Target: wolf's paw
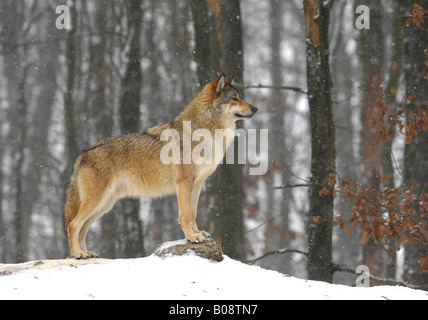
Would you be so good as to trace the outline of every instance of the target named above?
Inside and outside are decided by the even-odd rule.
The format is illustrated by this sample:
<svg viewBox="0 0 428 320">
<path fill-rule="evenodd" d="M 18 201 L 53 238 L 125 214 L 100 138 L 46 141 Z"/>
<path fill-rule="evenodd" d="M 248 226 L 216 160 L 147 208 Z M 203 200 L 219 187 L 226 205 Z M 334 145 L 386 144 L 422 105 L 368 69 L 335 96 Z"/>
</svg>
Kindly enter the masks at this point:
<svg viewBox="0 0 428 320">
<path fill-rule="evenodd" d="M 207 240 L 212 239 L 211 235 L 207 232 L 204 230 L 200 230 L 200 232 L 206 239 Z"/>
<path fill-rule="evenodd" d="M 87 254 L 88 252 L 89 258 L 99 258 L 98 254 L 92 251 L 88 251 Z"/>
<path fill-rule="evenodd" d="M 206 237 L 200 232 L 196 233 L 196 232 L 194 233 L 186 236 L 187 240 L 192 243 L 201 243 L 206 241 L 208 237 Z M 208 236 L 209 236 L 209 234 L 205 232 Z"/>
<path fill-rule="evenodd" d="M 91 251 L 79 251 L 75 254 L 73 254 L 76 259 L 84 259 L 95 258 L 99 258 L 99 257 L 95 252 Z"/>
</svg>

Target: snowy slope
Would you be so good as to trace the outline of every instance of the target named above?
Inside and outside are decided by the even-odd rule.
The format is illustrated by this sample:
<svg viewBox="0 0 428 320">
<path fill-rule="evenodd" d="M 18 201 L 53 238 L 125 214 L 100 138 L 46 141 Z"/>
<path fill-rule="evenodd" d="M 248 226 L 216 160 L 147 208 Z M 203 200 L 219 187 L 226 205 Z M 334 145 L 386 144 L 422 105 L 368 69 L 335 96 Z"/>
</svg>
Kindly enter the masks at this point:
<svg viewBox="0 0 428 320">
<path fill-rule="evenodd" d="M 212 262 L 193 255 L 162 258 L 153 255 L 145 258 L 116 260 L 94 259 L 85 261 L 71 260 L 54 260 L 28 263 L 19 265 L 0 265 L 0 300 L 5 299 L 222 299 L 237 299 L 241 300 L 252 299 L 421 299 L 428 300 L 427 292 L 405 288 L 388 286 L 369 288 L 355 288 L 339 285 L 333 285 L 321 282 L 302 280 L 275 272 L 244 264 L 226 257 L 222 262 Z"/>
</svg>

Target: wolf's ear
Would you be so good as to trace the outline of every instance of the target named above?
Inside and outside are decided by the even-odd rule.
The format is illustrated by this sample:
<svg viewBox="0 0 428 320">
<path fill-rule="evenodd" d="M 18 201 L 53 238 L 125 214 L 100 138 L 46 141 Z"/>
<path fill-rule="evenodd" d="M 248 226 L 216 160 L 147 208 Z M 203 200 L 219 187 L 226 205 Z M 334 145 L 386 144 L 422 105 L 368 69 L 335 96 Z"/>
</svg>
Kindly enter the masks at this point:
<svg viewBox="0 0 428 320">
<path fill-rule="evenodd" d="M 235 84 L 234 79 L 235 79 L 235 75 L 232 75 L 232 77 L 226 80 L 226 84 L 227 83 L 233 86 Z"/>
<path fill-rule="evenodd" d="M 225 75 L 223 74 L 219 77 L 216 89 L 217 94 L 218 94 L 222 93 L 226 84 Z"/>
</svg>

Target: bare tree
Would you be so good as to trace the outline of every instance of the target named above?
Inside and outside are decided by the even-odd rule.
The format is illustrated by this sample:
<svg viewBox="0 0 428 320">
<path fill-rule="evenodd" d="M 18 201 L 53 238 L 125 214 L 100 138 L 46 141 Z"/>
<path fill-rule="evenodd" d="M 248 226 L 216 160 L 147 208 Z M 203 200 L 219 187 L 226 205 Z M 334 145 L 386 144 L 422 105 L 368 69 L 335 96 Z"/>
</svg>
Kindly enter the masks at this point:
<svg viewBox="0 0 428 320">
<path fill-rule="evenodd" d="M 143 17 L 142 0 L 133 0 L 128 4 L 128 27 L 132 35 L 130 44 L 129 61 L 126 71 L 125 76 L 122 80 L 122 89 L 119 114 L 120 116 L 120 127 L 123 134 L 138 132 L 140 129 L 140 121 L 141 113 L 140 109 L 141 97 L 141 90 L 143 78 L 141 67 L 141 47 L 140 43 L 141 39 Z M 127 257 L 138 256 L 144 255 L 144 241 L 142 223 L 140 216 L 140 201 L 137 199 L 127 199 L 121 201 L 120 205 L 122 210 L 120 217 L 122 221 L 121 230 L 126 236 L 124 248 L 124 252 Z"/>
<path fill-rule="evenodd" d="M 21 262 L 25 261 L 27 255 L 26 236 L 29 215 L 24 210 L 24 192 L 25 184 L 24 180 L 25 172 L 26 145 L 28 134 L 27 115 L 28 117 L 28 104 L 26 93 L 28 64 L 26 63 L 27 55 L 27 47 L 25 43 L 25 29 L 23 28 L 25 19 L 24 10 L 25 4 L 21 3 L 14 5 L 7 3 L 5 11 L 8 13 L 5 23 L 9 23 L 5 36 L 8 45 L 3 48 L 3 54 L 5 62 L 5 72 L 8 76 L 7 82 L 10 101 L 12 102 L 14 108 L 8 110 L 9 120 L 13 125 L 9 133 L 8 141 L 11 141 L 13 168 L 13 173 L 11 176 L 11 189 L 14 191 L 13 196 L 13 211 L 14 245 L 15 248 L 13 258 L 15 262 Z"/>
<path fill-rule="evenodd" d="M 336 172 L 335 162 L 336 158 L 335 141 L 335 130 L 332 105 L 329 53 L 329 32 L 330 10 L 335 1 L 305 0 L 304 5 L 306 23 L 307 63 L 307 77 L 311 130 L 311 144 L 312 150 L 311 171 L 312 177 L 309 191 L 310 205 L 309 215 L 307 223 L 308 247 L 308 275 L 309 279 L 333 282 L 332 257 L 332 231 L 333 209 L 333 193 L 321 194 L 322 185 L 327 178 Z"/>
</svg>

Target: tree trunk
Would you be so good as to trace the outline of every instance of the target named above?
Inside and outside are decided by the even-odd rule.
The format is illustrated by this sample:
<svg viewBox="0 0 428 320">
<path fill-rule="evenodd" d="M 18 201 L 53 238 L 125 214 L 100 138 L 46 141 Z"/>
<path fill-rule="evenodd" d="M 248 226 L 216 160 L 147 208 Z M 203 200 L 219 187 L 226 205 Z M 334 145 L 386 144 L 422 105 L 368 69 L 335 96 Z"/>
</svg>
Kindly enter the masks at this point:
<svg viewBox="0 0 428 320">
<path fill-rule="evenodd" d="M 62 174 L 62 187 L 64 191 L 62 194 L 63 196 L 62 203 L 65 203 L 65 191 L 71 175 L 72 173 L 74 162 L 79 153 L 79 150 L 77 140 L 77 129 L 75 117 L 74 98 L 74 93 L 76 73 L 76 62 L 77 58 L 76 49 L 77 13 L 76 6 L 76 0 L 73 0 L 71 4 L 70 10 L 71 28 L 68 32 L 66 40 L 66 51 L 65 53 L 67 74 L 66 83 L 66 88 L 64 94 L 64 110 L 65 134 L 66 166 Z M 65 234 L 65 238 L 67 238 L 67 233 L 64 229 Z M 67 246 L 67 252 L 69 249 L 67 244 Z"/>
<path fill-rule="evenodd" d="M 143 13 L 142 4 L 142 0 L 132 0 L 128 5 L 128 27 L 132 36 L 130 45 L 129 60 L 124 79 L 122 81 L 122 92 L 120 100 L 120 107 L 119 111 L 120 117 L 120 126 L 122 134 L 134 133 L 140 131 L 140 108 L 142 81 L 143 80 L 141 68 L 141 45 L 140 47 Z M 122 230 L 117 232 L 125 236 L 124 245 L 124 253 L 126 257 L 144 256 L 144 242 L 142 222 L 140 218 L 140 199 L 125 199 L 120 202 L 119 206 L 122 212 L 117 218 L 122 220 L 121 226 Z"/>
<path fill-rule="evenodd" d="M 426 110 L 428 103 L 428 94 L 427 83 L 428 67 L 426 63 L 428 58 L 427 54 L 428 42 L 428 21 L 425 17 L 425 21 L 419 26 L 412 22 L 405 28 L 404 39 L 405 50 L 404 51 L 404 72 L 406 92 L 407 97 L 415 96 L 412 100 L 406 99 L 405 104 L 408 122 L 413 121 L 409 115 L 418 115 L 419 109 Z M 418 192 L 428 192 L 428 131 L 420 128 L 416 127 L 417 136 L 416 140 L 405 145 L 404 168 L 406 180 L 404 182 L 405 188 L 410 188 L 412 184 L 416 184 Z M 428 257 L 428 244 L 415 241 L 410 245 L 406 246 L 405 251 L 405 279 L 415 285 L 423 285 L 428 283 L 428 273 L 424 272 L 420 269 L 421 263 L 421 257 Z M 415 1 L 411 0 L 406 0 L 402 2 L 405 17 L 409 17 Z M 428 10 L 428 5 L 427 1 L 421 1 L 424 10 Z M 415 205 L 415 215 L 420 216 L 418 207 Z"/>
<path fill-rule="evenodd" d="M 397 94 L 403 67 L 403 28 L 404 26 L 400 3 L 393 1 L 393 11 L 391 35 L 392 36 L 391 49 L 391 60 L 388 72 L 389 76 L 388 82 L 386 86 L 385 95 L 386 104 L 391 110 L 395 111 L 397 102 Z M 393 139 L 387 139 L 383 144 L 381 167 L 383 176 L 387 177 L 386 183 L 385 181 L 382 187 L 395 188 L 394 177 L 394 169 L 392 147 Z M 387 249 L 391 254 L 391 256 L 386 262 L 386 277 L 390 279 L 395 279 L 396 271 L 397 248 L 394 242 L 391 242 L 386 245 Z M 396 126 L 394 118 L 386 114 L 384 119 L 388 130 L 394 134 Z M 388 213 L 393 215 L 393 212 Z"/>
<path fill-rule="evenodd" d="M 3 182 L 4 184 L 3 177 L 3 163 L 4 145 L 4 141 L 3 136 L 0 132 L 0 240 L 1 244 L 6 242 L 6 238 L 5 225 L 3 219 Z M 7 247 L 4 246 L 0 247 L 0 263 L 5 263 L 6 252 L 6 248 Z M 0 119 L 4 119 L 3 112 L 2 113 L 0 109 L 0 114 L 2 115 Z M 0 124 L 1 126 L 1 121 Z"/>
<path fill-rule="evenodd" d="M 141 6 L 143 1 L 139 0 L 132 0 L 129 5 L 128 16 L 128 26 L 129 32 L 132 36 L 130 46 L 129 56 L 129 61 L 124 79 L 122 81 L 122 92 L 120 102 L 120 127 L 122 134 L 134 133 L 140 131 L 140 118 L 141 114 L 140 107 L 142 82 L 143 78 L 141 67 L 141 47 L 140 43 L 141 39 L 142 23 L 143 12 Z"/>
<path fill-rule="evenodd" d="M 195 58 L 198 64 L 198 72 L 199 82 L 201 87 L 209 81 L 213 80 L 218 74 L 217 72 L 222 72 L 230 76 L 235 75 L 236 81 L 243 81 L 243 52 L 240 4 L 238 0 L 220 1 L 221 0 L 210 1 L 208 6 L 206 1 L 194 0 L 191 3 L 192 14 L 196 32 L 195 36 L 196 40 Z M 245 259 L 245 243 L 243 219 L 243 207 L 244 201 L 242 165 L 238 164 L 236 151 L 234 164 L 225 164 L 219 165 L 215 173 L 206 181 L 206 193 L 208 201 L 208 221 L 215 228 L 212 234 L 216 240 L 221 241 L 225 254 L 236 259 Z M 238 150 L 236 145 L 237 141 L 235 138 L 235 150 Z"/>
<path fill-rule="evenodd" d="M 291 154 L 286 147 L 290 144 L 287 138 L 292 131 L 292 122 L 285 123 L 285 118 L 291 118 L 291 113 L 285 115 L 287 108 L 285 102 L 286 95 L 285 91 L 279 90 L 273 90 L 271 93 L 271 102 L 268 111 L 270 116 L 269 125 L 269 167 L 268 172 L 263 178 L 268 186 L 272 186 L 275 182 L 277 178 L 281 178 L 281 184 L 285 185 L 289 184 L 290 173 L 284 168 L 291 162 Z M 291 188 L 283 188 L 267 193 L 267 215 L 266 217 L 269 222 L 266 227 L 265 238 L 265 251 L 267 252 L 281 248 L 290 246 L 289 227 L 289 212 L 292 193 Z M 285 10 L 286 3 L 282 1 L 270 1 L 270 35 L 271 61 L 270 73 L 273 86 L 282 85 L 284 72 L 284 66 L 281 59 L 281 45 L 284 33 L 283 15 Z M 264 262 L 267 267 L 290 273 L 292 266 L 292 254 L 285 254 L 278 257 L 268 259 Z"/>
<path fill-rule="evenodd" d="M 109 87 L 115 86 L 111 83 L 111 67 L 108 62 L 108 53 L 112 51 L 114 40 L 110 40 L 107 35 L 114 32 L 114 25 L 104 23 L 113 18 L 112 9 L 104 3 L 100 2 L 96 2 L 96 8 L 94 11 L 94 26 L 89 30 L 92 34 L 89 46 L 90 60 L 89 79 L 89 84 L 86 89 L 88 92 L 88 115 L 91 121 L 92 126 L 90 132 L 92 133 L 91 138 L 97 141 L 111 136 L 113 133 L 114 122 L 113 117 L 114 113 L 113 108 L 114 103 L 108 100 Z M 101 256 L 107 258 L 117 258 L 117 248 L 116 244 L 119 240 L 116 230 L 116 220 L 119 214 L 119 207 L 114 207 L 109 214 L 103 215 L 100 220 L 102 225 L 100 239 L 101 246 L 100 251 Z M 86 3 L 86 12 L 91 12 L 90 7 L 94 5 L 93 3 Z"/>
<path fill-rule="evenodd" d="M 308 244 L 308 279 L 324 281 L 332 283 L 333 279 L 332 262 L 332 230 L 333 208 L 333 196 L 332 191 L 327 194 L 320 193 L 324 180 L 335 173 L 335 160 L 336 156 L 335 143 L 335 129 L 333 117 L 331 93 L 331 84 L 329 58 L 329 19 L 331 6 L 334 1 L 304 0 L 304 7 L 306 24 L 307 62 L 307 79 L 311 129 L 311 159 L 311 186 L 309 190 L 310 208 L 307 224 Z"/>
<path fill-rule="evenodd" d="M 333 87 L 333 110 L 336 129 L 336 147 L 337 153 L 336 157 L 337 174 L 341 177 L 350 177 L 355 181 L 360 181 L 361 172 L 358 159 L 355 154 L 354 149 L 356 143 L 355 134 L 357 130 L 356 126 L 352 122 L 354 110 L 358 108 L 351 98 L 354 93 L 354 80 L 357 74 L 360 75 L 360 68 L 354 67 L 355 55 L 351 55 L 347 53 L 347 44 L 349 40 L 349 35 L 351 31 L 355 30 L 355 26 L 349 22 L 349 18 L 348 14 L 355 10 L 354 6 L 349 6 L 348 2 L 342 1 L 333 8 L 331 17 L 335 22 L 332 31 L 331 42 L 335 42 L 331 47 L 331 59 Z M 356 266 L 361 265 L 362 259 L 362 252 L 361 233 L 359 228 L 349 225 L 351 232 L 349 233 L 339 228 L 333 228 L 333 232 L 335 259 L 336 263 L 352 266 Z M 353 215 L 352 208 L 353 204 L 349 201 L 346 201 L 346 197 L 339 193 L 335 201 L 335 212 L 343 213 L 343 217 L 345 221 L 349 221 Z M 355 276 L 347 273 L 336 273 L 334 276 L 334 283 L 353 285 L 355 283 Z"/>
<path fill-rule="evenodd" d="M 220 47 L 215 31 L 216 20 L 220 18 L 213 13 L 215 12 L 209 12 L 208 4 L 206 0 L 190 0 L 190 5 L 195 31 L 195 58 L 197 65 L 197 70 L 198 80 L 201 90 L 203 86 L 217 77 L 220 70 L 220 62 L 219 58 L 220 54 Z M 220 0 L 211 1 L 211 2 L 217 4 Z"/>
<path fill-rule="evenodd" d="M 79 155 L 79 150 L 77 140 L 77 132 L 75 116 L 74 95 L 76 72 L 77 69 L 76 64 L 76 41 L 77 19 L 76 0 L 73 0 L 70 10 L 71 22 L 72 27 L 69 31 L 66 42 L 66 60 L 67 70 L 66 91 L 64 94 L 64 102 L 66 142 L 66 148 L 68 155 L 68 165 L 66 171 L 65 175 L 67 175 L 71 172 L 71 168 L 73 167 L 75 158 Z"/>
<path fill-rule="evenodd" d="M 216 232 L 222 239 L 222 245 L 225 253 L 234 259 L 245 260 L 246 255 L 245 250 L 244 221 L 244 204 L 245 200 L 244 189 L 243 165 L 238 164 L 238 139 L 235 137 L 234 146 L 235 153 L 234 158 L 234 164 L 224 164 L 219 166 L 217 170 L 213 175 L 210 182 L 212 187 L 209 191 L 214 191 L 213 196 L 217 205 L 213 206 L 212 216 L 217 217 L 215 224 L 216 228 Z M 224 43 L 223 51 L 224 63 L 220 62 L 221 71 L 230 76 L 234 75 L 237 82 L 243 82 L 243 51 L 240 4 L 239 0 L 221 0 L 221 31 Z M 239 120 L 236 124 L 236 128 L 243 128 L 243 122 Z M 219 39 L 220 48 L 222 44 Z"/>
<path fill-rule="evenodd" d="M 11 210 L 13 218 L 12 222 L 14 242 L 11 241 L 13 246 L 12 253 L 14 263 L 24 262 L 28 253 L 27 243 L 28 235 L 28 224 L 31 215 L 24 210 L 24 204 L 25 198 L 24 191 L 26 186 L 25 181 L 25 166 L 28 130 L 28 102 L 26 96 L 27 77 L 28 73 L 27 50 L 27 46 L 21 44 L 19 39 L 26 40 L 25 33 L 23 26 L 25 18 L 23 11 L 25 5 L 21 3 L 17 3 L 9 6 L 6 12 L 8 16 L 5 20 L 8 25 L 3 26 L 4 33 L 6 38 L 9 42 L 3 49 L 5 66 L 4 66 L 8 84 L 7 88 L 11 106 L 8 111 L 11 124 L 8 140 L 11 146 L 12 163 L 11 182 Z"/>
<path fill-rule="evenodd" d="M 361 55 L 364 71 L 364 102 L 362 112 L 363 134 L 362 133 L 363 149 L 363 162 L 366 188 L 374 190 L 376 195 L 380 188 L 382 145 L 378 137 L 378 129 L 377 125 L 373 125 L 373 121 L 379 124 L 380 117 L 376 110 L 378 102 L 383 95 L 383 56 L 384 52 L 383 39 L 383 29 L 382 6 L 380 0 L 372 0 L 370 3 L 370 18 L 373 22 L 369 30 L 360 30 L 360 57 Z M 383 249 L 371 238 L 364 247 L 364 262 L 369 267 L 371 274 L 382 278 L 382 273 L 383 265 L 382 261 Z M 367 5 L 367 0 L 361 2 Z"/>
<path fill-rule="evenodd" d="M 19 98 L 17 107 L 19 111 L 19 120 L 15 125 L 19 128 L 21 132 L 18 138 L 19 143 L 16 158 L 17 158 L 15 170 L 16 180 L 16 196 L 15 200 L 16 206 L 16 211 L 14 215 L 15 219 L 15 232 L 16 236 L 15 253 L 15 263 L 21 263 L 26 261 L 27 252 L 26 239 L 28 238 L 27 233 L 28 228 L 27 227 L 31 215 L 24 210 L 24 204 L 25 198 L 24 193 L 25 183 L 24 179 L 25 175 L 24 160 L 25 162 L 25 152 L 27 140 L 27 129 L 28 131 L 27 117 L 28 107 L 25 94 L 26 86 L 25 70 L 20 78 L 18 85 L 18 90 Z M 23 62 L 25 60 L 25 54 L 21 57 Z"/>
</svg>

